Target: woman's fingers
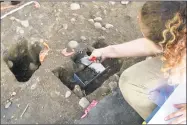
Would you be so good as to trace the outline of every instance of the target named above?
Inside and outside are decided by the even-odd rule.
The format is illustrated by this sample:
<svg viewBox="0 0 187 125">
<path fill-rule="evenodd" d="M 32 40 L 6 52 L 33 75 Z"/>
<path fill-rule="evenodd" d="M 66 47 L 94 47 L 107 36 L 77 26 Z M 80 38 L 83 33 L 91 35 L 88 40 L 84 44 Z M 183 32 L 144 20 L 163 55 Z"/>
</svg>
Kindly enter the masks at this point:
<svg viewBox="0 0 187 125">
<path fill-rule="evenodd" d="M 184 122 L 178 123 L 181 124 L 186 124 L 186 121 L 182 121 Z"/>
<path fill-rule="evenodd" d="M 181 117 L 177 118 L 168 124 L 179 124 L 185 121 L 185 119 L 182 115 Z"/>
<path fill-rule="evenodd" d="M 184 113 L 180 110 L 178 111 L 177 111 L 169 115 L 165 118 L 166 121 L 174 118 L 179 116 L 183 114 Z"/>
<path fill-rule="evenodd" d="M 176 104 L 173 106 L 179 109 L 182 108 L 186 106 L 186 104 Z"/>
</svg>

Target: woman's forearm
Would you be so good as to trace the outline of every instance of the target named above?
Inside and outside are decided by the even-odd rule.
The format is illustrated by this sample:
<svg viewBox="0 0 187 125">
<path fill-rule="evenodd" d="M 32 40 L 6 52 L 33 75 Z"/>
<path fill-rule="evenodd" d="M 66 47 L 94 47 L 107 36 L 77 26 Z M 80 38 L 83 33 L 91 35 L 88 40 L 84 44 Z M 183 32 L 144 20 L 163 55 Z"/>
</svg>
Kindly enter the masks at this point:
<svg viewBox="0 0 187 125">
<path fill-rule="evenodd" d="M 152 42 L 145 38 L 141 38 L 136 40 L 135 40 L 121 44 L 115 45 L 111 45 L 104 48 L 101 48 L 102 56 L 108 58 L 112 58 L 127 57 L 131 57 L 144 56 L 148 56 L 160 53 L 162 52 L 160 48 Z"/>
</svg>

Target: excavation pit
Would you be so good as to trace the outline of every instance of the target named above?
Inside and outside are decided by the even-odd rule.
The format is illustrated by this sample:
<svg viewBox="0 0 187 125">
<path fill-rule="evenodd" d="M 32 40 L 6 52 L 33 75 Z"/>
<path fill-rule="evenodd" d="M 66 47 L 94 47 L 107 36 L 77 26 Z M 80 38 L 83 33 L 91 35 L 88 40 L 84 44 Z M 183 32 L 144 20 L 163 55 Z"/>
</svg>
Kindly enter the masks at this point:
<svg viewBox="0 0 187 125">
<path fill-rule="evenodd" d="M 52 71 L 54 74 L 56 76 L 61 80 L 63 84 L 64 84 L 71 90 L 73 90 L 75 86 L 75 85 L 79 85 L 81 88 L 81 89 L 85 95 L 86 96 L 90 94 L 102 85 L 109 77 L 118 72 L 119 72 L 122 64 L 120 63 L 122 62 L 118 60 L 120 59 L 106 59 L 106 60 L 102 62 L 102 64 L 106 69 L 105 71 L 98 75 L 98 74 L 93 72 L 93 71 L 88 68 L 84 68 L 84 69 L 75 73 L 75 72 L 65 68 L 60 67 Z M 99 48 L 107 46 L 105 43 L 101 42 L 97 42 L 92 46 L 95 48 Z M 79 81 L 75 78 L 75 74 L 79 76 L 79 78 L 83 78 L 80 80 L 83 81 L 85 84 L 85 80 L 86 81 L 90 83 L 85 86 L 81 86 Z M 95 77 L 95 79 L 92 78 Z M 89 81 L 90 80 L 92 81 Z"/>
<path fill-rule="evenodd" d="M 38 69 L 41 64 L 39 60 L 39 54 L 42 48 L 38 42 L 36 42 L 33 44 L 29 44 L 28 41 L 24 40 L 22 40 L 22 41 L 14 45 L 5 52 L 4 53 L 4 60 L 9 68 L 15 76 L 17 80 L 17 81 L 21 82 L 25 82 L 29 80 L 34 72 Z"/>
</svg>

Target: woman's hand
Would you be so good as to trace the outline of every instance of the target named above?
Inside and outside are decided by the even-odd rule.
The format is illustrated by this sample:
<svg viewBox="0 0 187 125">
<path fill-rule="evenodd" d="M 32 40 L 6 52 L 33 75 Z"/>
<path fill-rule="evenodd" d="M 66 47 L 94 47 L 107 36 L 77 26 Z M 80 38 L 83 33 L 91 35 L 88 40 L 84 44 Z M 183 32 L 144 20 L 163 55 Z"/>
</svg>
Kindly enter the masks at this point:
<svg viewBox="0 0 187 125">
<path fill-rule="evenodd" d="M 103 56 L 104 51 L 103 51 L 102 47 L 101 49 L 95 49 L 95 50 L 93 50 L 92 54 L 90 56 L 89 59 L 92 59 L 94 57 L 94 58 L 97 58 L 97 60 L 96 61 L 101 61 L 101 62 L 104 61 L 106 58 Z M 99 60 L 98 60 L 99 59 Z"/>
<path fill-rule="evenodd" d="M 177 118 L 170 123 L 171 124 L 186 124 L 186 104 L 175 104 L 174 107 L 176 107 L 178 110 L 179 108 L 179 110 L 169 115 L 165 118 L 165 120 L 169 120 L 175 118 Z"/>
</svg>

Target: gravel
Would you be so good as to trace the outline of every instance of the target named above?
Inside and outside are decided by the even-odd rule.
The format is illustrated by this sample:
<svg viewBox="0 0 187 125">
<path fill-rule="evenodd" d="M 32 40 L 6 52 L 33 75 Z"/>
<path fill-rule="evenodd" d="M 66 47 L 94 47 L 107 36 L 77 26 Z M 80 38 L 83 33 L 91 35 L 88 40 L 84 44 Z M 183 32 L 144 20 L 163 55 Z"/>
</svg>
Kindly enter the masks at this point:
<svg viewBox="0 0 187 125">
<path fill-rule="evenodd" d="M 68 29 L 68 25 L 66 24 L 62 24 L 62 25 L 65 30 Z"/>
<path fill-rule="evenodd" d="M 81 36 L 80 38 L 83 42 L 84 40 L 85 42 L 86 38 L 85 36 Z"/>
<path fill-rule="evenodd" d="M 128 1 L 121 1 L 122 6 L 123 5 L 126 5 L 130 2 Z"/>
<path fill-rule="evenodd" d="M 65 95 L 65 98 L 67 98 L 71 96 L 71 91 L 67 91 Z"/>
<path fill-rule="evenodd" d="M 13 62 L 9 60 L 8 60 L 7 64 L 9 68 L 12 68 L 13 66 Z"/>
<path fill-rule="evenodd" d="M 68 47 L 70 47 L 72 49 L 76 48 L 78 46 L 78 42 L 73 40 L 68 43 Z"/>
<path fill-rule="evenodd" d="M 105 28 L 107 29 L 115 27 L 111 24 L 107 23 L 106 25 L 105 23 Z"/>
<path fill-rule="evenodd" d="M 113 81 L 109 83 L 109 86 L 112 91 L 116 89 L 118 86 L 117 82 Z"/>
<path fill-rule="evenodd" d="M 5 109 L 8 109 L 12 103 L 13 102 L 8 101 L 5 105 Z"/>
<path fill-rule="evenodd" d="M 88 21 L 92 24 L 94 24 L 94 20 L 92 19 L 88 19 Z"/>
<path fill-rule="evenodd" d="M 31 70 L 35 70 L 39 67 L 33 63 L 30 63 L 29 65 L 29 69 Z"/>
<path fill-rule="evenodd" d="M 97 22 L 102 21 L 102 18 L 100 17 L 95 17 L 94 20 L 95 21 Z"/>
<path fill-rule="evenodd" d="M 101 29 L 102 27 L 101 23 L 97 22 L 95 22 L 94 25 L 96 29 Z"/>
<path fill-rule="evenodd" d="M 80 5 L 77 3 L 72 3 L 70 6 L 71 10 L 79 10 L 80 9 Z"/>
</svg>

